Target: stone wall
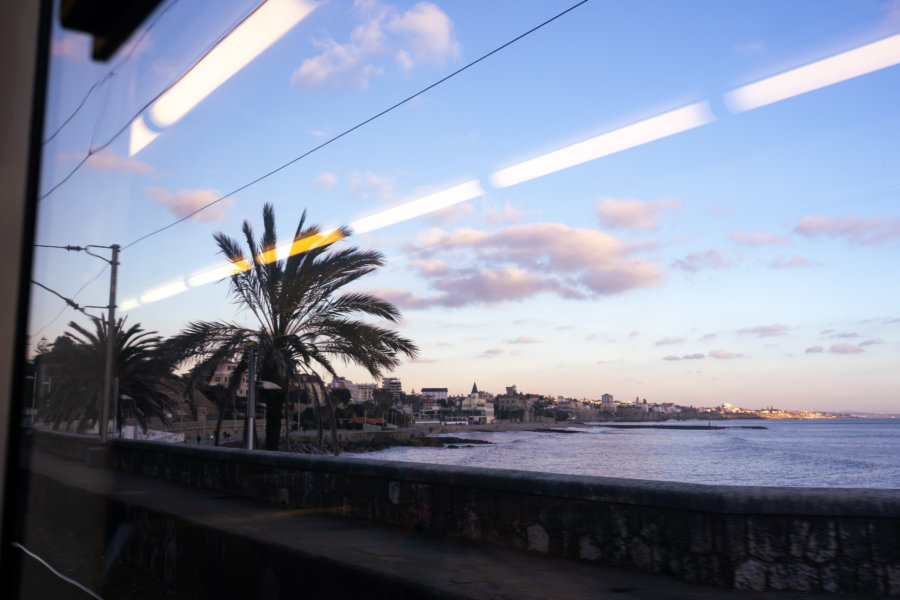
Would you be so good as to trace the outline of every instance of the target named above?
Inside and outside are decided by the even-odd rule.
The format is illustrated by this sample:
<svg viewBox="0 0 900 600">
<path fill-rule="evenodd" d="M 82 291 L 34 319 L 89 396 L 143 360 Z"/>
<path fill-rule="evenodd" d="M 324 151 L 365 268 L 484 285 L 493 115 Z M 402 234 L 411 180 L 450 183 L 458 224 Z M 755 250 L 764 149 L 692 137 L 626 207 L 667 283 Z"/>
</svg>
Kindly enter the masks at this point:
<svg viewBox="0 0 900 600">
<path fill-rule="evenodd" d="M 324 509 L 338 514 L 570 558 L 670 575 L 687 581 L 748 590 L 803 590 L 900 596 L 900 490 L 726 487 L 679 483 L 545 474 L 519 471 L 453 467 L 161 444 L 146 442 L 112 442 L 113 462 L 118 469 L 300 508 Z"/>
</svg>

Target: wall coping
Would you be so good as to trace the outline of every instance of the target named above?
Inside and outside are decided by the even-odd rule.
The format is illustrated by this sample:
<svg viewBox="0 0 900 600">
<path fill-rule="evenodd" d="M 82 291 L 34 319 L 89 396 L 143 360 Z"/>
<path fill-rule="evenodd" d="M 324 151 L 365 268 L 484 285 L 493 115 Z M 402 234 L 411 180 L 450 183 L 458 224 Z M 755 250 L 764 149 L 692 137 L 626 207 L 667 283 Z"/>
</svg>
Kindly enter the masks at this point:
<svg viewBox="0 0 900 600">
<path fill-rule="evenodd" d="M 896 517 L 900 512 L 900 489 L 779 487 L 757 486 L 724 486 L 678 482 L 557 474 L 518 470 L 452 466 L 358 458 L 348 458 L 216 447 L 201 447 L 149 441 L 113 440 L 109 444 L 116 452 L 133 450 L 176 455 L 191 459 L 252 465 L 274 469 L 343 474 L 467 488 L 475 488 L 519 494 L 713 513 L 743 515 L 796 515 L 874 517 Z"/>
</svg>

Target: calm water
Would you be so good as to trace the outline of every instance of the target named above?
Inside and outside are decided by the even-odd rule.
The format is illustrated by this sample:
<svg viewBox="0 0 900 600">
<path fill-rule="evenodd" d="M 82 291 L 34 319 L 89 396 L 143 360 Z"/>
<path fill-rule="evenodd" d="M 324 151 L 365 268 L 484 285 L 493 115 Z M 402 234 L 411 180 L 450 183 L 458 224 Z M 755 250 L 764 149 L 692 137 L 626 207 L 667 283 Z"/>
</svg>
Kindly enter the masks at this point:
<svg viewBox="0 0 900 600">
<path fill-rule="evenodd" d="M 344 455 L 377 459 L 479 467 L 516 469 L 557 473 L 734 485 L 900 488 L 900 419 L 844 419 L 834 420 L 719 422 L 726 430 L 683 430 L 624 429 L 581 427 L 572 429 L 583 433 L 567 434 L 531 432 L 459 433 L 457 437 L 488 440 L 494 444 L 454 449 L 397 447 L 374 453 Z M 738 425 L 764 425 L 767 430 L 739 429 Z"/>
</svg>

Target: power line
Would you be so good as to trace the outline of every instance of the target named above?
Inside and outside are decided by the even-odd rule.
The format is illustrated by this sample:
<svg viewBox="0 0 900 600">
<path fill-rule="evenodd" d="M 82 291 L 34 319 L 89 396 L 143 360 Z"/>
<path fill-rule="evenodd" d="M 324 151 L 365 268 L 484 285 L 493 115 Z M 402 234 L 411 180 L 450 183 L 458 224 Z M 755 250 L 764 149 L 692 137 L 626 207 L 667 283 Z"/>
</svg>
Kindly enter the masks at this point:
<svg viewBox="0 0 900 600">
<path fill-rule="evenodd" d="M 118 130 L 104 143 L 96 147 L 90 147 L 87 153 L 62 179 L 46 192 L 39 197 L 39 200 L 43 200 L 53 193 L 68 181 L 93 155 L 103 151 L 128 129 L 132 122 L 157 101 L 162 96 L 176 85 L 192 69 L 188 69 L 160 91 L 133 114 L 130 118 L 126 120 L 124 125 Z M 242 21 L 236 24 L 224 35 L 220 38 L 206 51 L 201 59 L 207 55 L 218 46 L 241 24 Z"/>
<path fill-rule="evenodd" d="M 93 319 L 98 318 L 88 313 L 79 305 L 72 299 L 68 298 L 64 296 L 58 292 L 32 279 L 30 282 L 36 285 L 55 295 L 61 299 L 70 307 L 80 312 Z"/>
<path fill-rule="evenodd" d="M 87 281 L 73 294 L 72 299 L 73 300 L 89 285 L 95 281 L 109 268 L 109 264 L 107 264 L 95 275 Z M 50 321 L 30 335 L 35 336 L 39 334 L 59 319 L 69 306 L 68 302 Z M 52 246 L 45 246 L 48 247 L 55 247 L 64 248 L 66 247 Z"/>
<path fill-rule="evenodd" d="M 140 242 L 187 220 L 204 210 L 262 181 L 336 141 L 414 99 L 522 39 L 584 4 L 589 0 L 582 0 L 570 7 L 476 59 L 437 81 L 363 121 L 270 171 L 244 184 L 221 196 L 188 214 L 123 246 L 124 250 Z"/>
<path fill-rule="evenodd" d="M 129 50 L 120 62 L 113 67 L 113 69 L 96 82 L 90 87 L 81 101 L 75 109 L 42 143 L 45 145 L 54 139 L 74 118 L 79 113 L 95 90 L 114 77 L 117 73 L 133 56 L 136 51 L 148 34 L 161 19 L 169 9 L 179 2 L 174 0 L 163 8 L 141 33 L 132 45 Z"/>
</svg>

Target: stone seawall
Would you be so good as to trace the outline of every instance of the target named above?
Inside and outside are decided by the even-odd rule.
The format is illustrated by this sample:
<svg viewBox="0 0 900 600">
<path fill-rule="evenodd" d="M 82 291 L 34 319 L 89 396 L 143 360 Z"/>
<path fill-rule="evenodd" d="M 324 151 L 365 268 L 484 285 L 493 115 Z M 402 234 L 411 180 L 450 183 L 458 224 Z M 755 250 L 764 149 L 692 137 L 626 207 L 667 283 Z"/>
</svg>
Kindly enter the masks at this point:
<svg viewBox="0 0 900 600">
<path fill-rule="evenodd" d="M 304 509 L 320 509 L 343 515 L 569 558 L 670 575 L 688 581 L 738 589 L 816 591 L 900 596 L 900 490 L 737 487 L 560 475 L 518 471 L 454 467 L 172 445 L 147 442 L 113 442 L 113 465 L 121 470 Z"/>
</svg>

